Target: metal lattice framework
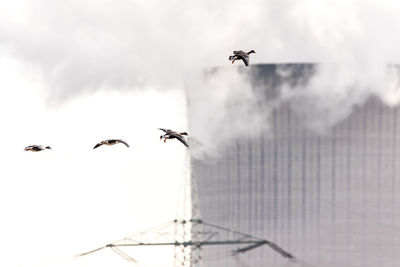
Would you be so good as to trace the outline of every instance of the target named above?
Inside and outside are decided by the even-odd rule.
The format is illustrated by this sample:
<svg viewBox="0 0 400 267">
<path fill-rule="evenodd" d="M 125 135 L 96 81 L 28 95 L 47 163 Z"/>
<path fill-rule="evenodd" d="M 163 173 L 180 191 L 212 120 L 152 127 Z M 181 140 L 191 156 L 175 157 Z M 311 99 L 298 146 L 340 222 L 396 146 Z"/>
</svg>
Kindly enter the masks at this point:
<svg viewBox="0 0 400 267">
<path fill-rule="evenodd" d="M 271 241 L 263 239 L 222 227 L 210 224 L 198 219 L 190 220 L 175 220 L 169 223 L 158 226 L 147 231 L 141 232 L 111 243 L 93 250 L 77 255 L 78 256 L 83 256 L 105 249 L 111 249 L 125 259 L 132 262 L 136 262 L 136 260 L 123 251 L 123 247 L 148 246 L 173 246 L 182 253 L 175 253 L 175 266 L 194 266 L 201 261 L 201 248 L 205 246 L 228 245 L 244 245 L 232 251 L 232 255 L 246 252 L 264 245 L 268 246 L 283 257 L 287 258 L 292 261 L 297 261 L 294 256 Z M 191 229 L 189 235 L 187 229 Z"/>
<path fill-rule="evenodd" d="M 295 262 L 297 260 L 294 256 L 271 241 L 253 236 L 230 229 L 204 222 L 201 218 L 197 192 L 197 187 L 193 176 L 189 173 L 185 173 L 181 182 L 181 193 L 179 197 L 177 209 L 177 218 L 196 218 L 194 219 L 176 219 L 170 222 L 130 236 L 90 251 L 77 255 L 78 257 L 83 256 L 105 249 L 111 249 L 120 256 L 129 261 L 136 263 L 135 259 L 122 250 L 125 247 L 152 246 L 174 246 L 174 267 L 191 267 L 200 265 L 202 261 L 201 251 L 202 247 L 207 246 L 238 245 L 241 247 L 231 251 L 232 255 L 243 253 L 262 246 L 266 245 L 278 253 L 283 257 Z M 186 158 L 187 170 L 190 170 L 190 153 L 188 153 Z"/>
</svg>

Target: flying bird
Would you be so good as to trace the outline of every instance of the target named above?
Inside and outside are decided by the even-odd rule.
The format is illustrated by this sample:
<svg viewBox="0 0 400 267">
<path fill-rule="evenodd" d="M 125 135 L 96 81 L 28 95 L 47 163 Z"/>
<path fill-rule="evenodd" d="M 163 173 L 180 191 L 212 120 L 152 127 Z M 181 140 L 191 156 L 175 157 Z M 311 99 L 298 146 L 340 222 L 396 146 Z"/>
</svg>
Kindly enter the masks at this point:
<svg viewBox="0 0 400 267">
<path fill-rule="evenodd" d="M 37 152 L 49 149 L 51 149 L 51 147 L 49 146 L 33 145 L 29 146 L 28 146 L 23 149 L 26 151 L 28 151 Z"/>
<path fill-rule="evenodd" d="M 187 132 L 181 132 L 179 133 L 175 131 L 169 130 L 171 129 L 158 128 L 158 129 L 163 131 L 165 134 L 160 136 L 160 140 L 164 138 L 164 143 L 165 143 L 167 139 L 177 139 L 187 147 L 189 147 L 189 145 L 185 138 L 184 139 L 184 135 L 188 136 Z"/>
<path fill-rule="evenodd" d="M 237 51 L 233 51 L 233 53 L 234 55 L 229 56 L 229 60 L 233 61 L 232 62 L 232 64 L 237 60 L 243 60 L 244 64 L 247 66 L 249 66 L 249 55 L 252 53 L 257 53 L 253 50 L 249 51 L 250 52 L 245 52 L 241 50 Z"/>
<path fill-rule="evenodd" d="M 121 143 L 128 147 L 129 147 L 128 143 L 120 139 L 110 139 L 102 141 L 95 145 L 93 149 L 95 149 L 101 146 L 102 145 L 109 145 L 107 146 L 115 145 L 119 143 Z"/>
</svg>

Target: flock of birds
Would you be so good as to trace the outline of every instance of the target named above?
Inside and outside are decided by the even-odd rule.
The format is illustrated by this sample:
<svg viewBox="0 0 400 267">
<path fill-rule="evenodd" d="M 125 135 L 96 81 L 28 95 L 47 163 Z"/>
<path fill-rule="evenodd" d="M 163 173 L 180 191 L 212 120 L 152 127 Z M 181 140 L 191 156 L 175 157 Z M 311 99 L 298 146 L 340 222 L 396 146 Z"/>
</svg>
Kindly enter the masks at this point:
<svg viewBox="0 0 400 267">
<path fill-rule="evenodd" d="M 188 141 L 186 140 L 184 136 L 188 136 L 187 132 L 181 132 L 179 133 L 170 129 L 160 128 L 157 129 L 164 131 L 164 134 L 160 136 L 160 140 L 164 139 L 164 143 L 166 143 L 167 139 L 176 139 L 178 140 L 187 147 L 189 147 Z M 121 139 L 110 139 L 99 142 L 92 148 L 95 149 L 103 145 L 112 146 L 120 143 L 126 145 L 124 146 L 129 147 L 129 144 L 125 141 Z M 52 149 L 50 146 L 35 145 L 32 145 L 25 147 L 24 151 L 28 151 L 37 152 Z"/>
<path fill-rule="evenodd" d="M 170 129 L 158 128 L 160 130 L 164 132 L 164 134 L 160 136 L 160 140 L 164 139 L 164 143 L 169 139 L 176 139 L 180 142 L 187 147 L 189 147 L 188 141 L 186 140 L 184 136 L 188 136 L 187 132 L 177 132 Z M 241 60 L 244 62 L 245 66 L 249 66 L 249 56 L 253 53 L 257 53 L 253 50 L 245 53 L 242 49 L 238 51 L 233 51 L 233 55 L 229 56 L 229 59 L 233 65 L 236 60 Z M 130 146 L 126 141 L 119 139 L 110 139 L 99 142 L 92 148 L 95 149 L 103 145 L 112 146 L 121 143 L 128 147 Z M 28 151 L 37 152 L 52 149 L 50 146 L 35 145 L 32 145 L 25 147 L 24 151 Z"/>
</svg>

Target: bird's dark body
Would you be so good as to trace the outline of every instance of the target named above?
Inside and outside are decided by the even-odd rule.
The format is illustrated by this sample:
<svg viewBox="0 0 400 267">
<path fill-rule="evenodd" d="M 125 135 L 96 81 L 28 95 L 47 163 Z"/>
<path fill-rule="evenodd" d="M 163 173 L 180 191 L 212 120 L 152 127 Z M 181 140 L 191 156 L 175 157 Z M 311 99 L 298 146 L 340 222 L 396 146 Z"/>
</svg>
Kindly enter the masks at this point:
<svg viewBox="0 0 400 267">
<path fill-rule="evenodd" d="M 46 147 L 39 145 L 30 145 L 32 146 L 25 147 L 25 149 L 23 150 L 28 151 L 37 152 L 42 151 L 47 149 L 51 149 L 51 147 L 49 146 L 44 146 Z"/>
<path fill-rule="evenodd" d="M 238 55 L 233 55 L 235 56 L 231 56 L 230 55 L 229 60 L 243 60 L 244 64 L 247 66 L 249 66 L 248 61 L 248 56 L 247 58 L 247 60 L 244 56 Z"/>
<path fill-rule="evenodd" d="M 99 143 L 95 145 L 93 149 L 95 149 L 101 146 L 102 145 L 114 145 L 120 143 L 124 144 L 127 147 L 129 147 L 128 143 L 120 139 L 110 139 L 108 140 L 102 141 Z"/>
</svg>

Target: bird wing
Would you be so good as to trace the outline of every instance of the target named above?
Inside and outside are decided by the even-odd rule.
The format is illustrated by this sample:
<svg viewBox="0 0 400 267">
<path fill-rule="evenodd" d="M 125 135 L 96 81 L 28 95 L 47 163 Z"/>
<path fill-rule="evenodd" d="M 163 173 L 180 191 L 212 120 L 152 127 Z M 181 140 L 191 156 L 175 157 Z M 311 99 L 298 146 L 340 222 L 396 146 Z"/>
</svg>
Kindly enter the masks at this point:
<svg viewBox="0 0 400 267">
<path fill-rule="evenodd" d="M 234 51 L 232 52 L 236 55 L 241 55 L 246 53 L 242 50 L 237 50 L 239 51 Z"/>
<path fill-rule="evenodd" d="M 241 58 L 246 66 L 249 66 L 249 58 L 246 54 L 246 56 L 242 56 Z"/>
<path fill-rule="evenodd" d="M 170 136 L 175 137 L 177 139 L 187 147 L 189 147 L 188 143 L 187 142 L 183 136 L 179 134 L 173 133 L 174 134 L 170 134 Z"/>
<path fill-rule="evenodd" d="M 96 144 L 93 149 L 95 149 L 104 144 L 101 143 L 101 142 L 97 144 Z"/>
<path fill-rule="evenodd" d="M 163 132 L 168 133 L 172 131 L 169 129 L 161 128 L 157 128 L 160 130 L 165 131 Z"/>
<path fill-rule="evenodd" d="M 115 140 L 121 143 L 122 143 L 128 147 L 129 147 L 128 143 L 123 140 L 119 139 L 117 139 Z"/>
</svg>

